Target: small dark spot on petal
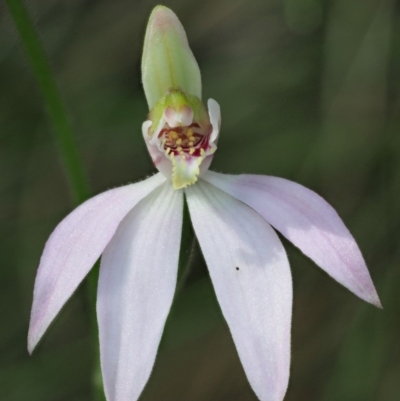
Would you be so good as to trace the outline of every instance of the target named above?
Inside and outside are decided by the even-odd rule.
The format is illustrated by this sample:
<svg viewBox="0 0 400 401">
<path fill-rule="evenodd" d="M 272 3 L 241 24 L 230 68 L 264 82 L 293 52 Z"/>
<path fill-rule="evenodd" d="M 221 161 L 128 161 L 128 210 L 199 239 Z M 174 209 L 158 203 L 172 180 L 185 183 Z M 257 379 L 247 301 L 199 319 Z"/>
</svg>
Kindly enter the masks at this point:
<svg viewBox="0 0 400 401">
<path fill-rule="evenodd" d="M 236 267 L 236 270 L 239 270 L 239 267 Z"/>
</svg>

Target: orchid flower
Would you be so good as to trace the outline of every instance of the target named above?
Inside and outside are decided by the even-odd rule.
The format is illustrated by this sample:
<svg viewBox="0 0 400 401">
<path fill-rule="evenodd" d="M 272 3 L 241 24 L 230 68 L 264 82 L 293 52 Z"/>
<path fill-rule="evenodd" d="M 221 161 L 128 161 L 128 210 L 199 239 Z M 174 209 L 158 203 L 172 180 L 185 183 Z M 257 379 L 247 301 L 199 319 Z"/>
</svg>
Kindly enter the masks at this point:
<svg viewBox="0 0 400 401">
<path fill-rule="evenodd" d="M 215 292 L 249 382 L 261 401 L 280 401 L 284 398 L 289 378 L 292 299 L 292 280 L 287 255 L 274 229 L 278 231 L 332 277 L 363 300 L 380 307 L 380 302 L 361 253 L 354 239 L 333 208 L 314 192 L 286 179 L 259 175 L 225 175 L 207 170 L 215 154 L 220 128 L 220 106 L 210 98 L 207 109 L 201 101 L 201 78 L 198 65 L 189 47 L 185 32 L 176 15 L 166 7 L 158 6 L 152 11 L 146 32 L 142 64 L 143 84 L 150 111 L 142 127 L 143 137 L 158 173 L 143 181 L 107 191 L 83 203 L 57 226 L 45 246 L 36 279 L 27 347 L 31 353 L 50 324 L 102 254 L 98 286 L 97 309 L 102 373 L 107 401 L 134 401 L 138 399 L 151 373 L 162 333 L 175 293 L 182 226 L 183 202 L 186 197 L 193 226 L 208 268 Z"/>
</svg>

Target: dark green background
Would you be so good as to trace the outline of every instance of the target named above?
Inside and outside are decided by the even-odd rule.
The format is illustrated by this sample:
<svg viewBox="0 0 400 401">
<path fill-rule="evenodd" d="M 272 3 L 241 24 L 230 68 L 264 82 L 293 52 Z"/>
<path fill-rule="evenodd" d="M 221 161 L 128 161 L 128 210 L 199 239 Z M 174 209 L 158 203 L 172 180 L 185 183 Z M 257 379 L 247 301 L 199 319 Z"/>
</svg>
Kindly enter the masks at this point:
<svg viewBox="0 0 400 401">
<path fill-rule="evenodd" d="M 393 0 L 200 0 L 165 1 L 180 17 L 202 71 L 204 99 L 214 97 L 222 108 L 222 132 L 212 168 L 220 172 L 270 174 L 292 179 L 318 192 L 336 208 L 360 245 L 384 306 L 383 311 L 363 303 L 328 277 L 285 240 L 294 278 L 294 305 L 291 379 L 285 401 L 397 401 L 400 397 L 400 304 L 399 300 L 400 276 L 400 3 Z M 0 5 L 0 401 L 82 401 L 90 399 L 93 349 L 90 343 L 89 314 L 85 287 L 80 288 L 62 312 L 32 357 L 26 353 L 26 339 L 35 273 L 45 241 L 59 220 L 74 208 L 46 109 L 10 16 L 1 1 Z M 65 100 L 93 194 L 140 179 L 154 172 L 141 136 L 141 126 L 148 110 L 140 83 L 140 59 L 146 21 L 155 2 L 129 0 L 26 0 L 27 6 L 39 33 Z M 246 380 L 224 320 L 220 313 L 201 254 L 197 250 L 185 289 L 177 297 L 151 378 L 141 401 L 256 401 Z"/>
</svg>

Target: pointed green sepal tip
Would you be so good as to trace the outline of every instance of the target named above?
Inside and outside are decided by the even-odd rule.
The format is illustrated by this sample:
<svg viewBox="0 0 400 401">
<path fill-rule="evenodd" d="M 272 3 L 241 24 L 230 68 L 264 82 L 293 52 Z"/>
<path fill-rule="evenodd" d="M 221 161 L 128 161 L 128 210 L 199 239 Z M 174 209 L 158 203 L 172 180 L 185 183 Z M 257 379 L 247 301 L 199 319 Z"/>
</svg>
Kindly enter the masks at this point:
<svg viewBox="0 0 400 401">
<path fill-rule="evenodd" d="M 142 77 L 144 89 L 148 104 L 151 110 L 156 102 L 171 88 L 179 88 L 192 95 L 201 98 L 201 77 L 199 67 L 189 46 L 186 34 L 182 25 L 175 14 L 171 10 L 164 6 L 157 6 L 153 10 L 150 16 L 146 31 L 142 60 Z"/>
</svg>

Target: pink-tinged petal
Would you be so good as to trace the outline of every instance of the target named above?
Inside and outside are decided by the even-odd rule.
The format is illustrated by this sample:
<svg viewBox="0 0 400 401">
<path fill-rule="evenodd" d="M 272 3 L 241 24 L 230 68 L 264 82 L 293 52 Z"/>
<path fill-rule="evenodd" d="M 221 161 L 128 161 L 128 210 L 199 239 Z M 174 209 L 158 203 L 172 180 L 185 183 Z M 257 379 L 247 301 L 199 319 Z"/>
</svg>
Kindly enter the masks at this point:
<svg viewBox="0 0 400 401">
<path fill-rule="evenodd" d="M 120 225 L 115 235 L 105 250 L 101 262 L 98 292 L 97 310 L 100 338 L 101 363 L 107 401 L 134 401 L 138 399 L 150 375 L 154 362 L 166 319 L 173 299 L 176 283 L 182 224 L 183 200 L 183 193 L 172 189 L 171 183 L 167 182 L 135 207 L 125 218 Z"/>
<path fill-rule="evenodd" d="M 288 384 L 290 360 L 290 341 L 292 298 L 292 283 L 289 265 L 285 251 L 277 235 L 267 222 L 252 209 L 203 180 L 199 180 L 197 184 L 186 189 L 187 198 L 192 222 L 211 276 L 218 300 L 229 327 L 241 361 L 251 386 L 261 401 L 279 401 L 283 400 Z"/>
<path fill-rule="evenodd" d="M 208 108 L 210 120 L 210 122 L 212 126 L 212 131 L 210 137 L 210 142 L 214 143 L 218 137 L 219 135 L 220 128 L 221 122 L 221 116 L 220 107 L 218 103 L 213 99 L 209 99 L 208 102 Z"/>
<path fill-rule="evenodd" d="M 120 222 L 137 203 L 166 180 L 160 173 L 144 181 L 110 190 L 92 198 L 78 207 L 61 222 L 52 233 L 45 246 L 36 277 L 28 338 L 28 349 L 31 353 L 49 325 L 89 271 L 99 257 L 114 234 Z"/>
<path fill-rule="evenodd" d="M 334 209 L 322 198 L 312 191 L 294 182 L 280 178 L 268 176 L 246 175 L 232 176 L 212 172 L 208 172 L 204 175 L 204 179 L 253 208 L 297 247 L 336 280 L 362 299 L 381 308 L 380 301 L 361 253 L 354 239 Z"/>
</svg>

